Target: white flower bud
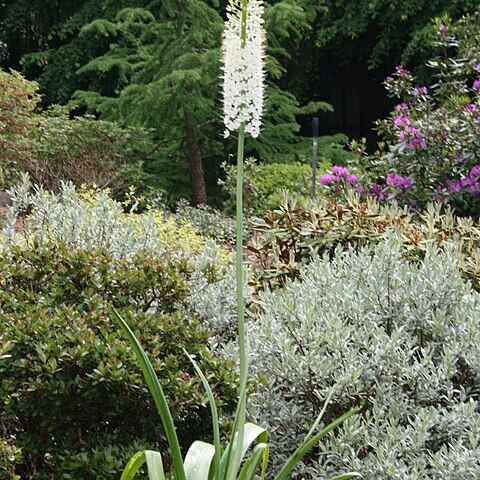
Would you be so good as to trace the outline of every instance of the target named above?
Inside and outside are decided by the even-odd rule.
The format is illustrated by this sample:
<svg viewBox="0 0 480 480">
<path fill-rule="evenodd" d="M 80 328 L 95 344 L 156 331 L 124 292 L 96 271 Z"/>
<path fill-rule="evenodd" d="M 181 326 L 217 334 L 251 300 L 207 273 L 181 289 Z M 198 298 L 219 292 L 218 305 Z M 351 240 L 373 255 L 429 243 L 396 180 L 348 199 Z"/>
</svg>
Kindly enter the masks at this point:
<svg viewBox="0 0 480 480">
<path fill-rule="evenodd" d="M 231 0 L 227 13 L 227 20 L 224 31 L 223 48 L 224 63 L 223 71 L 224 122 L 226 127 L 225 134 L 226 138 L 232 132 L 239 129 L 242 123 L 245 125 L 245 131 L 255 138 L 259 135 L 264 101 L 264 60 L 265 54 L 264 50 L 265 34 L 262 17 L 264 8 L 261 0 L 251 0 L 247 2 L 245 30 L 246 34 L 244 42 L 242 38 L 242 0 Z"/>
</svg>

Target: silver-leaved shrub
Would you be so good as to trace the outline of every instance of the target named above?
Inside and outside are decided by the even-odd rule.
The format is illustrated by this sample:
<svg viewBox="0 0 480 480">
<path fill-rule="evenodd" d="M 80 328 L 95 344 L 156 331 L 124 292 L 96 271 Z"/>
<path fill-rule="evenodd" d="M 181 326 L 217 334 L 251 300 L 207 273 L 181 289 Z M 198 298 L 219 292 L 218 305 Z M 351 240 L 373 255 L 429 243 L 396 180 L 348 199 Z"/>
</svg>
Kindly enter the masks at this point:
<svg viewBox="0 0 480 480">
<path fill-rule="evenodd" d="M 369 480 L 472 480 L 480 477 L 480 414 L 478 401 L 480 390 L 480 296 L 461 277 L 457 263 L 451 252 L 428 251 L 423 262 L 409 263 L 403 258 L 396 243 L 391 239 L 359 252 L 336 250 L 332 258 L 317 259 L 308 266 L 298 279 L 275 291 L 260 293 L 257 318 L 248 325 L 252 367 L 258 390 L 250 399 L 250 411 L 256 420 L 269 426 L 276 451 L 271 457 L 281 462 L 306 432 L 327 399 L 332 394 L 323 421 L 327 422 L 353 405 L 363 404 L 363 414 L 347 423 L 326 443 L 320 446 L 297 471 L 298 477 L 323 479 L 346 470 L 357 470 Z"/>
<path fill-rule="evenodd" d="M 188 259 L 191 269 L 187 280 L 190 296 L 189 307 L 193 315 L 209 327 L 212 333 L 212 344 L 217 338 L 224 339 L 233 337 L 236 326 L 235 291 L 232 287 L 235 283 L 235 269 L 231 253 L 207 236 L 199 232 L 200 228 L 187 217 L 169 215 L 162 209 L 151 209 L 141 213 L 125 213 L 123 204 L 111 198 L 107 190 L 77 189 L 72 183 L 63 183 L 58 193 L 52 193 L 31 185 L 28 176 L 24 176 L 22 182 L 10 190 L 12 204 L 0 233 L 0 251 L 7 254 L 16 247 L 42 249 L 47 249 L 59 244 L 75 250 L 105 250 L 116 259 L 131 259 L 140 253 L 153 254 L 167 257 Z M 247 302 L 251 292 L 246 288 Z"/>
<path fill-rule="evenodd" d="M 34 245 L 39 247 L 60 244 L 79 249 L 105 249 L 116 258 L 130 258 L 142 251 L 173 254 L 177 256 L 196 256 L 201 254 L 208 242 L 187 220 L 178 221 L 161 209 L 150 209 L 142 213 L 135 213 L 136 205 L 130 205 L 130 213 L 125 213 L 125 205 L 110 197 L 108 190 L 76 188 L 71 182 L 63 183 L 57 194 L 30 184 L 28 177 L 23 177 L 22 183 L 9 191 L 12 198 L 12 205 L 0 237 L 0 244 L 7 249 L 14 245 Z M 26 216 L 20 215 L 28 211 Z"/>
</svg>

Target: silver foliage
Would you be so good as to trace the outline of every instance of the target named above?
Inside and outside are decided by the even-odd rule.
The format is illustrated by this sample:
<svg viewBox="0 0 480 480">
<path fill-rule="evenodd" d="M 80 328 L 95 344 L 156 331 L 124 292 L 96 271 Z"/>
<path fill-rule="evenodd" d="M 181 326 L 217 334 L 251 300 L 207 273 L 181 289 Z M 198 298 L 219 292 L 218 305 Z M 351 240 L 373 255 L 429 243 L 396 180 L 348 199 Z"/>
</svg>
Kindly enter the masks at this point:
<svg viewBox="0 0 480 480">
<path fill-rule="evenodd" d="M 299 468 L 297 475 L 309 478 L 326 478 L 334 473 L 357 470 L 368 480 L 463 480 L 480 478 L 480 416 L 478 398 L 480 391 L 480 297 L 461 277 L 453 253 L 428 252 L 423 262 L 414 265 L 402 259 L 396 242 L 389 241 L 358 253 L 337 251 L 333 260 L 325 258 L 314 261 L 304 272 L 299 280 L 288 284 L 284 289 L 260 295 L 258 318 L 248 325 L 254 376 L 258 384 L 257 393 L 251 397 L 250 410 L 255 419 L 269 425 L 275 450 L 272 456 L 278 462 L 293 450 L 308 429 L 329 393 L 334 390 L 325 421 L 332 419 L 353 405 L 364 404 L 363 414 L 340 429 Z"/>
</svg>

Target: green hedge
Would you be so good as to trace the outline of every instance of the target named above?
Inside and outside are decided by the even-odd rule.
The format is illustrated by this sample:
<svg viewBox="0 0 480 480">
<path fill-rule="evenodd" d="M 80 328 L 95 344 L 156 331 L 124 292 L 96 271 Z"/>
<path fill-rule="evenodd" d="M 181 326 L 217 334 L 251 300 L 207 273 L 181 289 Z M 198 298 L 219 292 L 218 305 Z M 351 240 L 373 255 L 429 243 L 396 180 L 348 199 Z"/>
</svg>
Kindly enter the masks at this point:
<svg viewBox="0 0 480 480">
<path fill-rule="evenodd" d="M 308 197 L 311 193 L 311 186 L 312 170 L 310 165 L 298 163 L 276 163 L 258 164 L 255 159 L 250 158 L 245 161 L 244 180 L 244 201 L 246 213 L 252 215 L 263 215 L 268 211 L 279 207 L 282 202 L 282 192 L 286 191 Z M 236 166 L 223 164 L 227 177 L 222 182 L 223 188 L 228 197 L 224 206 L 227 213 L 234 214 L 235 208 Z M 329 163 L 322 161 L 319 165 L 319 173 L 329 168 Z"/>
<path fill-rule="evenodd" d="M 111 319 L 108 307 L 115 306 L 129 323 L 152 358 L 173 412 L 183 446 L 188 447 L 192 440 L 206 436 L 203 428 L 209 424 L 209 414 L 203 389 L 183 351 L 196 355 L 206 372 L 216 379 L 215 391 L 224 410 L 228 411 L 234 406 L 235 380 L 232 364 L 214 355 L 207 347 L 210 334 L 198 321 L 187 314 L 189 298 L 188 279 L 193 270 L 188 261 L 140 253 L 128 260 L 115 259 L 105 250 L 70 250 L 62 245 L 35 250 L 15 248 L 0 256 L 0 327 L 5 339 L 12 342 L 11 358 L 0 359 L 0 425 L 6 426 L 6 438 L 16 437 L 16 445 L 23 450 L 23 460 L 17 466 L 17 474 L 34 479 L 80 478 L 85 480 L 118 478 L 122 467 L 135 448 L 162 446 L 163 437 L 158 416 L 128 343 Z"/>
</svg>

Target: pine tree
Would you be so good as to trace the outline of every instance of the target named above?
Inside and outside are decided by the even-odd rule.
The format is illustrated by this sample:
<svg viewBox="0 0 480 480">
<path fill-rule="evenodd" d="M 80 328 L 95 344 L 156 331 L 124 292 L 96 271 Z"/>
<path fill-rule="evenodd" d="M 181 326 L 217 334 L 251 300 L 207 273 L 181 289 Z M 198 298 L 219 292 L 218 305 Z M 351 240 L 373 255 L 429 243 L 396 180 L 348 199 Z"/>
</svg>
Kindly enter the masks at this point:
<svg viewBox="0 0 480 480">
<path fill-rule="evenodd" d="M 219 122 L 214 116 L 217 109 L 218 98 L 219 60 L 219 48 L 223 23 L 219 14 L 204 2 L 196 0 L 183 0 L 163 4 L 156 17 L 151 11 L 142 8 L 126 9 L 118 13 L 114 22 L 96 20 L 83 28 L 79 35 L 93 40 L 106 34 L 112 39 L 107 52 L 82 66 L 78 73 L 87 88 L 74 94 L 74 101 L 98 112 L 104 116 L 131 125 L 145 126 L 154 129 L 156 138 L 164 145 L 168 144 L 163 153 L 179 162 L 184 154 L 188 159 L 193 204 L 207 203 L 206 189 L 203 170 L 202 139 L 214 134 L 211 123 Z"/>
</svg>

